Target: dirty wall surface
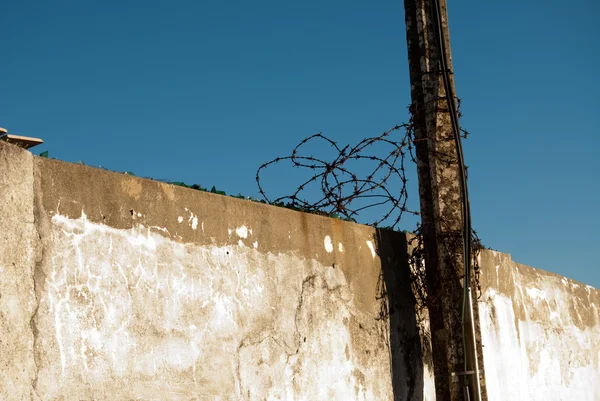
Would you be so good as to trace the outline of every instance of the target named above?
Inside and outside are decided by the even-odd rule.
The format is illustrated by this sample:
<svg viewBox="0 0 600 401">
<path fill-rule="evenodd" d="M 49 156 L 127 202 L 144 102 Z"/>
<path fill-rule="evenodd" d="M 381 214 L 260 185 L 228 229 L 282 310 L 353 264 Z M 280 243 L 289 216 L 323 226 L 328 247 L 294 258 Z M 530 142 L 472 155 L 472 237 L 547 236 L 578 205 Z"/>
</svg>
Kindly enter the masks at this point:
<svg viewBox="0 0 600 401">
<path fill-rule="evenodd" d="M 406 266 L 406 237 L 400 234 L 375 232 L 372 228 L 90 168 L 32 156 L 28 152 L 0 143 L 3 204 L 10 205 L 1 211 L 3 233 L 0 256 L 1 363 L 0 399 L 7 400 L 349 400 L 433 400 L 433 381 L 423 361 Z"/>
<path fill-rule="evenodd" d="M 600 291 L 594 288 L 542 270 L 536 269 L 513 262 L 509 255 L 491 251 L 484 251 L 481 256 L 482 271 L 481 282 L 483 291 L 479 304 L 485 375 L 489 401 L 495 401 L 600 400 Z"/>
<path fill-rule="evenodd" d="M 435 400 L 426 316 L 415 316 L 415 300 L 411 290 L 405 236 L 368 227 L 95 169 L 32 156 L 29 152 L 0 142 L 0 341 L 0 400 Z M 478 303 L 488 400 L 600 400 L 600 291 L 553 274 L 512 262 L 509 255 L 484 250 L 480 256 L 482 293 Z"/>
</svg>

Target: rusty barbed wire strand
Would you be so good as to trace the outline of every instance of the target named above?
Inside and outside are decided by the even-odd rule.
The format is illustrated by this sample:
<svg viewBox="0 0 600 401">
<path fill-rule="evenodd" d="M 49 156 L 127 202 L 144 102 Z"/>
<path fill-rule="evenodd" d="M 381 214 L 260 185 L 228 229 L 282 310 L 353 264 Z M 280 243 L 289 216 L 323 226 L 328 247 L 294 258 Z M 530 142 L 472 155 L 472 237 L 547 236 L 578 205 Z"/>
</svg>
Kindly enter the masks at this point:
<svg viewBox="0 0 600 401">
<path fill-rule="evenodd" d="M 417 211 L 410 210 L 407 206 L 408 195 L 405 163 L 408 158 L 415 163 L 413 124 L 409 123 L 396 126 L 378 136 L 365 138 L 352 147 L 348 145 L 341 147 L 334 141 L 319 133 L 305 138 L 294 148 L 291 155 L 274 159 L 260 166 L 256 175 L 256 179 L 260 193 L 267 203 L 286 206 L 309 212 L 327 215 L 339 215 L 350 220 L 355 220 L 363 210 L 379 206 L 386 208 L 382 216 L 370 225 L 377 226 L 386 220 L 391 220 L 390 228 L 396 228 L 404 213 L 419 215 Z M 310 177 L 298 186 L 296 190 L 290 195 L 281 196 L 272 200 L 267 196 L 261 181 L 261 174 L 267 167 L 289 160 L 294 167 L 304 168 L 313 171 Z M 302 154 L 303 146 L 315 141 L 323 141 L 337 153 L 331 160 L 327 160 Z M 360 175 L 350 170 L 347 166 L 351 161 L 373 162 L 374 166 L 369 173 Z M 305 189 L 314 182 L 320 186 L 321 193 L 318 200 L 309 201 L 303 197 Z M 368 154 L 367 149 L 377 144 L 384 144 L 389 150 L 382 155 Z M 386 184 L 393 178 L 399 179 L 401 185 L 399 189 L 390 190 Z M 393 140 L 390 134 L 404 129 L 404 134 L 400 140 Z"/>
<path fill-rule="evenodd" d="M 365 138 L 353 146 L 347 145 L 342 147 L 336 142 L 320 133 L 309 136 L 297 145 L 289 156 L 278 157 L 260 166 L 256 174 L 256 179 L 260 194 L 267 203 L 296 209 L 307 212 L 330 216 L 338 215 L 348 220 L 356 221 L 362 211 L 375 207 L 386 207 L 380 218 L 367 224 L 377 227 L 386 222 L 388 228 L 397 229 L 404 213 L 419 215 L 418 211 L 412 210 L 407 207 L 408 196 L 406 171 L 405 164 L 407 160 L 416 163 L 414 143 L 428 138 L 414 139 L 414 126 L 411 118 L 410 122 L 395 126 L 378 136 Z M 308 169 L 314 172 L 290 194 L 271 199 L 267 195 L 261 180 L 261 173 L 270 166 L 287 161 L 291 162 L 293 167 Z M 332 159 L 327 160 L 301 153 L 305 146 L 316 141 L 322 141 L 337 153 Z M 373 162 L 374 166 L 368 174 L 357 174 L 349 169 L 348 164 L 354 161 Z M 313 183 L 320 186 L 320 194 L 318 200 L 310 200 L 304 197 L 304 191 Z M 387 146 L 388 150 L 379 155 L 369 154 L 368 150 L 377 144 Z M 398 179 L 401 187 L 392 189 L 386 184 L 393 179 Z M 403 130 L 404 134 L 398 140 L 392 139 L 392 134 Z M 468 132 L 462 129 L 462 135 L 467 136 Z"/>
<path fill-rule="evenodd" d="M 430 291 L 428 291 L 425 273 L 425 256 L 422 229 L 419 224 L 412 237 L 408 242 L 409 250 L 408 254 L 411 277 L 411 284 L 415 298 L 417 310 L 427 308 L 433 300 L 431 299 L 432 295 Z M 481 299 L 482 293 L 480 278 L 481 270 L 479 262 L 479 254 L 485 247 L 475 230 L 471 230 L 471 242 L 473 274 L 471 277 L 471 286 L 475 291 L 477 300 Z M 447 251 L 454 252 L 458 249 L 457 244 L 455 244 Z"/>
</svg>

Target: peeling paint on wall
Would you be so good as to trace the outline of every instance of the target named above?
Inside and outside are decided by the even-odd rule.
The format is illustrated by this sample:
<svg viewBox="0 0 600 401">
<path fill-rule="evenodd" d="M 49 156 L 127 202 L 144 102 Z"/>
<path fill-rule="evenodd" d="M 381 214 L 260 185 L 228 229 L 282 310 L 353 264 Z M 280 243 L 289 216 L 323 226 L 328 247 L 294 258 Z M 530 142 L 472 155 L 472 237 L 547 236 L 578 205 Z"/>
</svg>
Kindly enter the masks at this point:
<svg viewBox="0 0 600 401">
<path fill-rule="evenodd" d="M 90 222 L 84 212 L 78 220 L 56 214 L 52 218 L 52 239 L 46 254 L 44 293 L 37 315 L 37 330 L 54 334 L 38 344 L 39 368 L 37 390 L 44 400 L 68 397 L 89 388 L 148 399 L 158 392 L 172 399 L 187 399 L 194 394 L 202 399 L 269 400 L 283 399 L 310 400 L 320 399 L 357 400 L 390 399 L 389 356 L 383 342 L 366 363 L 353 343 L 351 331 L 362 320 L 373 326 L 373 317 L 358 315 L 343 271 L 285 254 L 264 254 L 250 246 L 203 246 L 176 242 L 142 225 L 128 230 L 121 230 Z M 134 390 L 118 389 L 119 384 L 138 383 Z M 375 342 L 384 340 L 382 323 L 377 329 L 382 332 L 372 338 Z M 242 238 L 246 230 L 235 231 Z M 160 383 L 169 383 L 168 390 Z"/>
<path fill-rule="evenodd" d="M 572 281 L 549 273 L 516 264 L 507 255 L 486 251 L 482 266 L 491 265 L 495 269 L 483 269 L 484 292 L 479 303 L 480 320 L 487 391 L 489 401 L 550 400 L 600 400 L 600 317 L 599 312 L 600 290 L 584 292 L 583 287 Z"/>
<path fill-rule="evenodd" d="M 333 244 L 330 236 L 328 235 L 326 235 L 324 239 L 324 246 L 325 250 L 329 253 L 333 252 Z"/>
<path fill-rule="evenodd" d="M 249 229 L 244 225 L 241 226 L 236 228 L 235 231 L 238 236 L 239 237 L 244 239 L 248 238 L 249 233 L 252 234 L 252 229 Z"/>
<path fill-rule="evenodd" d="M 369 240 L 367 240 L 366 243 L 370 251 L 373 258 L 377 257 L 376 256 L 376 253 L 373 242 Z"/>
<path fill-rule="evenodd" d="M 25 400 L 154 399 L 185 400 L 401 400 L 426 401 L 435 400 L 426 312 L 415 315 L 404 235 L 234 199 L 46 159 L 33 158 L 30 153 L 0 142 L 0 194 L 8 207 L 0 211 L 0 224 L 9 228 L 0 238 L 0 312 L 11 319 L 0 320 L 0 398 Z M 483 293 L 479 305 L 485 370 L 489 400 L 599 400 L 600 290 L 512 262 L 510 256 L 485 250 L 481 255 L 481 281 Z M 193 204 L 198 214 L 182 208 Z"/>
</svg>

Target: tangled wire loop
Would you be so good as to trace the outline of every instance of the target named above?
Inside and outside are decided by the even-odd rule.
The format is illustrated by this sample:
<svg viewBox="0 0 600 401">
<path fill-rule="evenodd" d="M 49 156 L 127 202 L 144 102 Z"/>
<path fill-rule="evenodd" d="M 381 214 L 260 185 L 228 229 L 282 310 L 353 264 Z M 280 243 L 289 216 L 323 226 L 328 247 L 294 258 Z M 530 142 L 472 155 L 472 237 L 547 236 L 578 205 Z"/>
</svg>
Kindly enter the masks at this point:
<svg viewBox="0 0 600 401">
<path fill-rule="evenodd" d="M 432 295 L 434 292 L 428 289 L 425 270 L 425 251 L 422 226 L 418 225 L 413 237 L 408 241 L 409 249 L 409 266 L 411 266 L 411 283 L 416 302 L 417 309 L 420 310 L 430 305 Z M 481 299 L 482 293 L 480 279 L 481 269 L 479 263 L 479 254 L 485 248 L 480 239 L 476 231 L 472 229 L 471 234 L 472 265 L 473 267 L 472 284 L 476 292 L 477 300 Z M 458 248 L 458 244 L 454 244 L 451 248 L 447 249 L 453 256 L 455 260 L 459 257 L 456 253 Z"/>
<path fill-rule="evenodd" d="M 415 163 L 414 146 L 414 130 L 412 124 L 398 125 L 378 136 L 364 139 L 351 148 L 349 144 L 342 148 L 334 141 L 319 133 L 306 138 L 297 145 L 290 156 L 276 158 L 259 167 L 256 178 L 260 193 L 267 203 L 285 206 L 304 211 L 338 217 L 355 221 L 361 211 L 375 207 L 382 207 L 384 211 L 379 219 L 370 224 L 377 226 L 386 220 L 390 228 L 396 228 L 405 212 L 418 216 L 418 212 L 406 208 L 408 196 L 405 163 L 407 156 Z M 262 170 L 279 162 L 291 161 L 294 167 L 312 170 L 311 177 L 299 185 L 293 194 L 279 197 L 272 200 L 268 198 L 262 186 L 260 177 Z M 305 144 L 321 141 L 335 149 L 337 156 L 329 161 L 301 153 Z M 366 175 L 359 175 L 351 171 L 347 165 L 352 161 L 370 162 L 371 169 L 366 169 L 371 172 Z M 305 191 L 311 183 L 320 184 L 320 198 L 316 201 L 310 201 L 303 197 Z M 379 149 L 376 154 L 366 153 L 375 144 L 385 145 L 388 149 L 382 153 Z M 404 135 L 399 141 L 391 139 L 391 134 L 404 129 Z M 386 186 L 391 179 L 399 179 L 400 187 L 394 185 L 392 190 Z"/>
</svg>

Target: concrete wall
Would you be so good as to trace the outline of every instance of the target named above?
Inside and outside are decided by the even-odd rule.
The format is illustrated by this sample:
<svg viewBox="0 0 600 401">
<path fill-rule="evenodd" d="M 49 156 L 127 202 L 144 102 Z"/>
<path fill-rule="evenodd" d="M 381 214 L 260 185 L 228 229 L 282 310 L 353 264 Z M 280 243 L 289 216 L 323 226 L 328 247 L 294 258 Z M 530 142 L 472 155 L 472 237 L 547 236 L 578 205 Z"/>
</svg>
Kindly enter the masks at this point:
<svg viewBox="0 0 600 401">
<path fill-rule="evenodd" d="M 483 291 L 479 306 L 486 384 L 490 401 L 600 400 L 600 291 L 557 275 L 513 262 L 508 255 L 486 250 L 481 256 L 482 270 L 481 282 Z"/>
<path fill-rule="evenodd" d="M 331 219 L 33 156 L 28 152 L 0 142 L 0 339 L 0 400 L 435 400 L 425 317 L 415 315 L 404 235 Z M 481 254 L 483 294 L 479 306 L 485 372 L 490 400 L 599 400 L 599 291 L 545 272 L 513 263 L 507 255 L 487 251 Z"/>
<path fill-rule="evenodd" d="M 386 400 L 432 400 L 433 381 L 423 361 L 406 262 L 406 237 L 400 234 L 376 232 L 373 228 L 95 169 L 32 156 L 27 152 L 0 142 L 1 193 L 4 207 L 1 211 L 0 275 L 1 347 L 0 399 L 5 400 Z"/>
<path fill-rule="evenodd" d="M 41 249 L 38 232 L 34 223 L 34 161 L 31 154 L 0 141 L 0 364 L 0 400 L 22 400 L 29 399 L 31 389 L 35 384 L 37 371 L 34 356 L 34 330 L 33 317 L 38 304 L 36 297 L 34 283 L 34 272 L 41 255 Z"/>
</svg>

